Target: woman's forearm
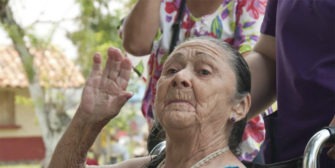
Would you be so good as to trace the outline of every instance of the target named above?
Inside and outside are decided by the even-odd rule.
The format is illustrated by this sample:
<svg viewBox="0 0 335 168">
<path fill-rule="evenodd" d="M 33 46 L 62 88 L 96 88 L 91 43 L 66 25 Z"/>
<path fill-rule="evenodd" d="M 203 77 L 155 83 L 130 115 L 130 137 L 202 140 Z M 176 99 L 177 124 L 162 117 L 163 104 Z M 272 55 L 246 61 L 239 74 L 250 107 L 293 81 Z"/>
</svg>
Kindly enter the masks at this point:
<svg viewBox="0 0 335 168">
<path fill-rule="evenodd" d="M 97 53 L 92 57 L 93 63 L 91 73 L 88 77 L 82 93 L 81 102 L 78 109 L 69 126 L 57 145 L 49 165 L 50 168 L 64 168 L 62 167 L 80 168 L 85 167 L 86 156 L 89 149 L 104 126 L 112 119 L 119 114 L 120 110 L 123 106 L 132 96 L 132 94 L 126 90 L 130 78 L 131 68 L 131 64 L 130 60 L 122 55 L 120 50 L 115 48 L 108 48 L 108 57 L 104 69 L 101 71 L 101 55 Z"/>
<path fill-rule="evenodd" d="M 123 45 L 126 50 L 131 54 L 139 56 L 149 54 L 156 34 L 159 27 L 160 15 L 160 6 L 161 0 L 139 0 L 131 12 L 127 17 L 124 24 L 123 31 Z"/>
<path fill-rule="evenodd" d="M 68 128 L 60 140 L 54 152 L 50 163 L 49 168 L 69 167 L 76 168 L 84 168 L 86 164 L 86 156 L 89 149 L 91 147 L 102 128 L 102 126 L 93 125 L 88 123 L 83 120 L 74 117 L 70 124 Z"/>
</svg>

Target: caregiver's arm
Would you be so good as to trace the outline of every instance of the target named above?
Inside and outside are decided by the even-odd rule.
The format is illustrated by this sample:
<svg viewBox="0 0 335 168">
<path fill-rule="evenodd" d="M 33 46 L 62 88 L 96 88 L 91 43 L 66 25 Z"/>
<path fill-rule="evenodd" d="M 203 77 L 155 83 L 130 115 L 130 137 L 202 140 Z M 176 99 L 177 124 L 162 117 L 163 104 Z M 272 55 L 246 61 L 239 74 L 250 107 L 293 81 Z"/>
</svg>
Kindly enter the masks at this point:
<svg viewBox="0 0 335 168">
<path fill-rule="evenodd" d="M 126 17 L 123 29 L 123 36 L 122 34 L 123 41 L 123 45 L 127 52 L 133 55 L 138 56 L 148 55 L 151 51 L 152 45 L 159 27 L 160 17 L 160 8 L 161 0 L 138 0 L 135 6 L 132 10 L 130 14 Z"/>
<path fill-rule="evenodd" d="M 276 47 L 275 38 L 271 36 L 267 35 L 261 34 L 260 38 L 254 48 L 254 51 L 249 53 L 245 58 L 250 68 L 252 80 L 252 87 L 251 91 L 252 99 L 252 105 L 250 110 L 248 114 L 249 119 L 264 111 L 275 101 L 276 97 L 276 74 L 275 55 Z"/>
</svg>

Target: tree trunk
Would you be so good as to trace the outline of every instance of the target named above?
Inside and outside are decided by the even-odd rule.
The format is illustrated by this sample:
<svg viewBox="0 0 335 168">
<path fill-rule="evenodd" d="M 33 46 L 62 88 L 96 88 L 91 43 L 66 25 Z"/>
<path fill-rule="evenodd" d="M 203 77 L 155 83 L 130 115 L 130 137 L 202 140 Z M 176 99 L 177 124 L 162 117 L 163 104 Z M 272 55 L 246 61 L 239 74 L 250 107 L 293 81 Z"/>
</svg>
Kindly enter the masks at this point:
<svg viewBox="0 0 335 168">
<path fill-rule="evenodd" d="M 40 128 L 42 132 L 42 136 L 46 150 L 44 162 L 46 166 L 49 162 L 54 149 L 58 141 L 69 123 L 70 119 L 65 113 L 65 109 L 59 110 L 57 104 L 49 102 L 47 103 L 55 105 L 47 105 L 45 98 L 46 95 L 42 87 L 39 83 L 38 74 L 37 68 L 34 68 L 33 59 L 34 58 L 29 51 L 24 41 L 25 33 L 21 27 L 15 20 L 12 13 L 11 9 L 8 4 L 8 0 L 0 0 L 0 21 L 11 39 L 16 50 L 19 54 L 27 77 L 29 81 L 29 90 L 32 101 L 33 99 L 35 113 L 38 119 Z"/>
</svg>

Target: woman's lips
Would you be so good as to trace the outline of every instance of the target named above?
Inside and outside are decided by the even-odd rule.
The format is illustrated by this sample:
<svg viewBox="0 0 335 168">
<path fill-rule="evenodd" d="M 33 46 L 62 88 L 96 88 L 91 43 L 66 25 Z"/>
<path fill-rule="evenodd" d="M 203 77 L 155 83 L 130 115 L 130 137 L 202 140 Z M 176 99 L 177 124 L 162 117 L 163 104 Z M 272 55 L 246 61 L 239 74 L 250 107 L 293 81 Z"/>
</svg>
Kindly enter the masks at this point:
<svg viewBox="0 0 335 168">
<path fill-rule="evenodd" d="M 194 105 L 190 102 L 186 100 L 170 100 L 172 101 L 168 101 L 167 105 L 168 105 L 175 103 L 179 103 L 177 104 L 182 103 L 186 103 L 193 106 Z"/>
</svg>

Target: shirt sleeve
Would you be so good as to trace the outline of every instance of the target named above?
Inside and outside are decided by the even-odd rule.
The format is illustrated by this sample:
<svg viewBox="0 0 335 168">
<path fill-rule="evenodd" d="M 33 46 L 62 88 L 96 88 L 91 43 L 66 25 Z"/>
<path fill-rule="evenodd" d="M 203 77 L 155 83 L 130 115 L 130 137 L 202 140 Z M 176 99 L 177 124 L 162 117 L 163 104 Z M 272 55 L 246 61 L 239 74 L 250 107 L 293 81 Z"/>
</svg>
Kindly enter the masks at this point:
<svg viewBox="0 0 335 168">
<path fill-rule="evenodd" d="M 268 4 L 267 5 L 265 14 L 261 28 L 261 33 L 268 35 L 275 36 L 276 19 L 277 7 L 277 0 L 268 0 Z"/>
<path fill-rule="evenodd" d="M 235 27 L 236 25 L 234 36 L 234 41 L 233 46 L 238 49 L 241 53 L 247 52 L 252 50 L 253 47 L 256 43 L 260 34 L 260 28 L 262 24 L 262 20 L 263 20 L 267 2 L 267 0 L 256 0 L 252 1 L 246 0 L 239 0 L 236 8 L 236 22 Z"/>
</svg>

